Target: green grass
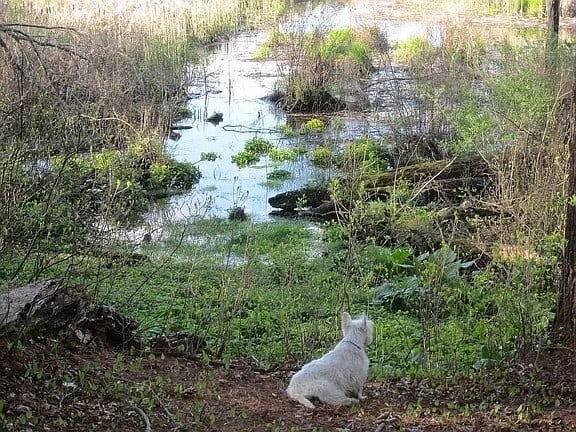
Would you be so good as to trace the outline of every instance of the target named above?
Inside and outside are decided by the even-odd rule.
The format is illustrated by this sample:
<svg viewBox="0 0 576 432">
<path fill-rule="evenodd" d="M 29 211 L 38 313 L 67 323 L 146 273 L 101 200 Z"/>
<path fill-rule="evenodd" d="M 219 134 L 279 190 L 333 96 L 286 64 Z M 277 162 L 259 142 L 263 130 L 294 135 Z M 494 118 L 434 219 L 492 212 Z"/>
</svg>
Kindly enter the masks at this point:
<svg viewBox="0 0 576 432">
<path fill-rule="evenodd" d="M 385 250 L 378 247 L 367 248 L 357 267 L 347 271 L 345 245 L 330 240 L 330 228 L 321 229 L 304 221 L 281 221 L 257 224 L 216 219 L 209 219 L 192 224 L 174 223 L 168 227 L 161 241 L 144 245 L 137 251 L 149 257 L 150 261 L 129 265 L 122 261 L 93 261 L 83 281 L 91 287 L 98 301 L 113 305 L 139 321 L 145 335 L 183 330 L 204 337 L 209 348 L 208 355 L 228 361 L 235 358 L 253 357 L 266 367 L 307 360 L 330 349 L 340 339 L 339 318 L 344 309 L 356 314 L 366 311 L 375 323 L 375 341 L 369 349 L 373 377 L 412 375 L 426 376 L 470 371 L 474 366 L 513 355 L 518 346 L 514 335 L 542 335 L 549 320 L 548 309 L 555 301 L 552 295 L 536 291 L 534 280 L 544 281 L 547 276 L 533 271 L 535 279 L 529 282 L 521 278 L 525 271 L 511 271 L 509 282 L 486 285 L 493 278 L 489 272 L 469 282 L 448 267 L 461 264 L 448 254 L 446 267 L 438 266 L 443 256 L 438 254 L 416 259 L 409 250 Z M 375 287 L 379 274 L 394 282 L 413 274 L 424 287 L 440 278 L 448 278 L 440 290 L 434 293 L 442 298 L 441 318 L 437 323 L 426 318 L 430 312 L 416 300 L 408 309 L 395 310 L 375 302 Z M 522 320 L 528 318 L 533 322 L 528 328 Z"/>
</svg>

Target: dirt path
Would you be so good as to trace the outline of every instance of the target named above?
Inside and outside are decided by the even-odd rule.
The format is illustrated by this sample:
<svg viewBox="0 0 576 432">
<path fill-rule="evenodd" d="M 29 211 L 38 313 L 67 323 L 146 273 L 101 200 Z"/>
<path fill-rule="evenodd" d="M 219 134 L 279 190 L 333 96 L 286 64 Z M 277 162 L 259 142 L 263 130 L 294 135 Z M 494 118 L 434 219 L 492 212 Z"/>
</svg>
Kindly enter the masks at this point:
<svg viewBox="0 0 576 432">
<path fill-rule="evenodd" d="M 289 400 L 283 392 L 292 371 L 284 370 L 266 373 L 238 360 L 226 368 L 184 358 L 130 355 L 102 347 L 88 346 L 63 340 L 38 338 L 14 344 L 10 352 L 3 342 L 0 360 L 0 430 L 37 431 L 379 431 L 576 431 L 576 379 L 574 375 L 574 361 L 565 355 L 557 353 L 494 369 L 471 378 L 419 379 L 401 378 L 367 384 L 366 394 L 368 399 L 359 406 L 348 408 L 323 407 L 310 411 Z"/>
</svg>

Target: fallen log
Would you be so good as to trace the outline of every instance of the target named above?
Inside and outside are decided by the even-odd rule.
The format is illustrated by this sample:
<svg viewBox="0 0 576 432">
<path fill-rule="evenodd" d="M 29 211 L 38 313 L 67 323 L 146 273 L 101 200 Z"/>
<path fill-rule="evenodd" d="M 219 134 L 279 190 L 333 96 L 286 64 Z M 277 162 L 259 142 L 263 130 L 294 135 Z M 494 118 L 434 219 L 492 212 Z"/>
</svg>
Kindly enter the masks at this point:
<svg viewBox="0 0 576 432">
<path fill-rule="evenodd" d="M 200 352 L 208 350 L 205 340 L 200 336 L 184 332 L 157 335 L 149 339 L 142 336 L 139 331 L 139 323 L 110 306 L 94 304 L 82 288 L 70 285 L 60 280 L 46 280 L 11 289 L 0 296 L 0 336 L 9 338 L 13 336 L 20 337 L 23 333 L 27 336 L 45 336 L 70 338 L 82 344 L 91 344 L 101 347 L 108 347 L 124 349 L 129 348 L 166 355 L 175 355 L 193 358 Z"/>
<path fill-rule="evenodd" d="M 418 186 L 414 198 L 426 203 L 437 200 L 451 201 L 457 197 L 464 188 L 480 194 L 489 186 L 492 173 L 486 160 L 480 156 L 467 158 L 424 162 L 399 168 L 393 171 L 382 172 L 363 180 L 363 188 L 373 199 L 384 198 L 388 195 L 388 188 L 403 180 Z M 330 204 L 330 194 L 325 186 L 307 187 L 281 193 L 269 198 L 269 203 L 272 207 L 282 209 L 272 214 L 293 216 L 298 213 L 295 209 L 306 207 L 306 214 L 324 214 L 327 208 L 331 214 L 337 206 Z"/>
<path fill-rule="evenodd" d="M 269 198 L 268 203 L 274 208 L 278 208 L 284 211 L 291 212 L 298 208 L 308 207 L 313 208 L 321 206 L 326 201 L 330 201 L 330 195 L 326 187 L 322 186 L 316 187 L 306 187 L 296 190 L 281 193 Z"/>
<path fill-rule="evenodd" d="M 81 343 L 93 343 L 115 347 L 141 347 L 142 343 L 139 335 L 136 331 L 140 325 L 134 320 L 125 316 L 110 306 L 98 305 L 93 305 L 86 293 L 81 288 L 67 284 L 60 280 L 46 280 L 11 289 L 7 293 L 0 295 L 0 330 L 2 334 L 23 333 L 34 335 L 55 335 L 64 330 L 75 336 Z"/>
<path fill-rule="evenodd" d="M 384 188 L 395 185 L 400 181 L 407 181 L 413 184 L 426 183 L 435 181 L 461 179 L 488 179 L 492 174 L 491 170 L 486 160 L 480 156 L 475 156 L 467 158 L 432 161 L 407 166 L 391 171 L 379 173 L 364 180 L 364 188 L 370 193 L 382 193 Z"/>
</svg>

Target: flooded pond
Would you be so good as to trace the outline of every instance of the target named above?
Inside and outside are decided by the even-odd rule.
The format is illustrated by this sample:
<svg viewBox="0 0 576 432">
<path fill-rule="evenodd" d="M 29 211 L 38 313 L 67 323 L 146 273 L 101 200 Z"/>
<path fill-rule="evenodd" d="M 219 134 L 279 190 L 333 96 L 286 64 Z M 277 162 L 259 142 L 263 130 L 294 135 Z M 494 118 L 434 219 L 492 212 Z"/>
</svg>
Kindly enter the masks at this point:
<svg viewBox="0 0 576 432">
<path fill-rule="evenodd" d="M 267 98 L 272 92 L 277 79 L 277 63 L 272 61 L 253 61 L 253 54 L 265 38 L 266 34 L 241 34 L 230 41 L 217 46 L 215 52 L 210 55 L 205 70 L 205 82 L 200 81 L 190 89 L 191 97 L 187 105 L 193 116 L 177 125 L 190 128 L 180 130 L 181 136 L 177 141 L 169 140 L 167 146 L 178 160 L 196 163 L 202 173 L 201 181 L 191 193 L 171 198 L 171 204 L 176 216 L 185 217 L 198 215 L 226 217 L 230 208 L 243 207 L 253 220 L 265 220 L 270 210 L 267 201 L 270 195 L 278 193 L 278 189 L 266 185 L 267 175 L 273 167 L 265 162 L 254 166 L 239 169 L 232 161 L 232 156 L 242 150 L 247 140 L 255 136 L 263 137 L 275 145 L 282 145 L 283 137 L 274 127 L 286 123 L 286 117 Z M 279 166 L 293 172 L 293 178 L 281 186 L 287 189 L 298 188 L 312 177 L 312 171 L 302 163 Z M 216 124 L 204 120 L 214 112 L 222 113 L 222 121 Z M 201 161 L 201 153 L 213 152 L 218 155 L 217 161 Z"/>
<path fill-rule="evenodd" d="M 293 122 L 266 97 L 272 94 L 279 79 L 279 63 L 274 60 L 254 60 L 254 54 L 267 38 L 267 32 L 240 34 L 225 42 L 215 45 L 201 68 L 194 67 L 194 84 L 189 90 L 190 97 L 187 106 L 193 116 L 175 125 L 179 128 L 177 138 L 168 140 L 166 146 L 178 160 L 194 162 L 202 172 L 201 182 L 190 193 L 170 198 L 168 208 L 163 208 L 172 220 L 215 216 L 226 217 L 231 208 L 243 207 L 253 222 L 271 220 L 268 198 L 281 192 L 297 189 L 327 175 L 320 170 L 312 168 L 304 156 L 296 162 L 281 164 L 271 164 L 264 160 L 258 165 L 239 169 L 232 161 L 232 156 L 242 150 L 247 140 L 255 136 L 263 137 L 276 146 L 294 146 L 296 141 L 306 147 L 313 146 L 314 142 L 306 143 L 304 138 L 286 139 L 274 128 Z M 298 18 L 289 21 L 283 26 L 296 26 L 303 31 L 319 24 L 332 27 L 349 27 L 356 19 L 353 10 L 346 6 L 319 6 L 310 8 Z M 339 113 L 339 119 L 347 136 L 377 136 L 383 133 L 384 125 L 380 125 L 368 114 Z M 383 21 L 378 24 L 392 41 L 430 33 L 429 28 L 418 22 L 395 22 Z M 292 173 L 292 178 L 279 184 L 267 183 L 267 174 L 274 168 L 286 169 Z M 222 113 L 222 121 L 216 124 L 204 120 L 213 113 Z M 201 161 L 202 153 L 213 152 L 219 156 L 216 161 Z"/>
<path fill-rule="evenodd" d="M 208 217 L 227 217 L 231 209 L 242 206 L 252 221 L 266 221 L 272 218 L 269 214 L 273 209 L 267 200 L 278 193 L 296 189 L 331 174 L 311 167 L 305 155 L 294 163 L 274 164 L 264 159 L 256 166 L 238 168 L 232 161 L 232 156 L 241 151 L 248 140 L 256 136 L 264 138 L 279 147 L 304 146 L 308 151 L 328 137 L 315 137 L 311 141 L 301 136 L 289 139 L 276 130 L 278 125 L 293 124 L 295 120 L 278 109 L 267 97 L 272 94 L 280 77 L 279 60 L 255 60 L 254 55 L 260 45 L 266 41 L 268 32 L 238 34 L 230 40 L 212 46 L 203 65 L 196 65 L 191 71 L 194 83 L 189 90 L 188 108 L 193 115 L 176 125 L 179 135 L 167 140 L 166 145 L 178 161 L 188 161 L 197 165 L 203 174 L 200 182 L 191 192 L 170 198 L 167 203 L 158 204 L 149 219 L 192 220 Z M 352 6 L 309 6 L 304 13 L 290 19 L 282 25 L 306 31 L 315 26 L 326 28 L 351 28 L 368 24 L 379 28 L 390 44 L 418 36 L 427 38 L 437 44 L 442 39 L 442 27 L 437 23 L 394 17 L 391 2 L 380 2 L 376 5 L 368 1 L 358 1 Z M 386 74 L 402 74 L 392 67 L 376 68 L 369 107 L 361 112 L 338 112 L 337 119 L 341 125 L 338 137 L 340 141 L 356 137 L 369 136 L 376 139 L 390 133 L 380 114 L 387 108 L 393 110 L 392 91 L 389 83 L 395 81 Z M 267 182 L 267 176 L 275 167 L 292 172 L 292 178 L 279 184 Z M 202 161 L 202 153 L 215 152 L 218 156 L 217 161 Z M 222 113 L 222 120 L 216 124 L 205 120 L 213 113 Z"/>
</svg>

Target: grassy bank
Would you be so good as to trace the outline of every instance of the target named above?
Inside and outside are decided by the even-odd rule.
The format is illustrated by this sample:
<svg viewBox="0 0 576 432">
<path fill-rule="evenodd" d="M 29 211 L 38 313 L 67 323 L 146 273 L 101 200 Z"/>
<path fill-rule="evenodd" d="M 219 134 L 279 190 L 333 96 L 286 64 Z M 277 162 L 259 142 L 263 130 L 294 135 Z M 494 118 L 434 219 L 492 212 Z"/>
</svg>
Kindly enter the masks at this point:
<svg viewBox="0 0 576 432">
<path fill-rule="evenodd" d="M 10 270 L 5 270 L 2 277 L 10 281 L 20 280 L 20 269 L 34 267 L 32 279 L 49 270 L 52 264 L 79 254 L 100 254 L 115 226 L 133 224 L 150 203 L 150 197 L 186 191 L 198 181 L 200 173 L 191 163 L 177 163 L 163 146 L 171 124 L 186 114 L 184 106 L 192 64 L 200 62 L 205 44 L 277 17 L 284 7 L 281 2 L 116 2 L 10 2 L 6 11 L 6 24 L 1 25 L 2 56 L 0 90 L 0 108 L 5 116 L 0 128 L 0 195 L 4 204 L 0 209 L 0 253 L 10 255 Z"/>
</svg>

